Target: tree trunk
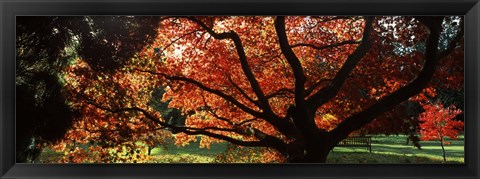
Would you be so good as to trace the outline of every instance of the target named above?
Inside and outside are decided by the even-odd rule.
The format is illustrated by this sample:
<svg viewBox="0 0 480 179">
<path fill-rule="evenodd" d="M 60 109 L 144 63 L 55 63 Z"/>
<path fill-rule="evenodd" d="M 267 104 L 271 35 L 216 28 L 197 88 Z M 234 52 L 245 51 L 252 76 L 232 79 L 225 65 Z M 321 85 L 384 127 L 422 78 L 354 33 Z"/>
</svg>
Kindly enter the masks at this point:
<svg viewBox="0 0 480 179">
<path fill-rule="evenodd" d="M 151 150 L 152 152 L 153 147 L 148 146 L 148 155 L 151 155 Z"/>
<path fill-rule="evenodd" d="M 440 136 L 440 143 L 442 148 L 443 158 L 444 162 L 446 162 L 446 155 L 443 142 L 443 136 Z"/>
<path fill-rule="evenodd" d="M 327 152 L 324 150 L 312 152 L 312 150 L 310 153 L 305 150 L 304 151 L 303 155 L 299 156 L 288 156 L 290 157 L 286 160 L 290 163 L 326 163 L 327 157 L 329 153 L 329 151 Z"/>
<path fill-rule="evenodd" d="M 319 138 L 315 137 L 310 139 L 310 141 L 302 142 L 303 141 L 298 141 L 291 143 L 288 150 L 287 161 L 290 163 L 326 163 L 327 157 L 331 150 L 336 145 L 332 145 L 328 142 L 331 141 L 327 139 L 327 136 L 320 136 Z"/>
<path fill-rule="evenodd" d="M 327 157 L 329 153 L 329 151 L 327 152 L 323 150 L 322 151 L 318 151 L 313 153 L 308 153 L 306 156 L 306 163 L 326 163 Z"/>
</svg>

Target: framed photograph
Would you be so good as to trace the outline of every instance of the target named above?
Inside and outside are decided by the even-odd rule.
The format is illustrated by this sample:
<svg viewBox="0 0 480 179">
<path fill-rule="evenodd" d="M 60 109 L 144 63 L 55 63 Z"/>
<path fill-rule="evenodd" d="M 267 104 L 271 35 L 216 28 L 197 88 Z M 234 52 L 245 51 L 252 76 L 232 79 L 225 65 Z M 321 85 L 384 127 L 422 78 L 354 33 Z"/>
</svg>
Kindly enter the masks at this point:
<svg viewBox="0 0 480 179">
<path fill-rule="evenodd" d="M 479 80 L 480 6 L 477 0 L 362 1 L 289 0 L 271 1 L 200 1 L 182 0 L 178 1 L 128 0 L 96 1 L 81 0 L 61 1 L 0 1 L 1 18 L 0 79 L 0 178 L 7 178 L 224 178 L 297 178 L 479 178 L 479 105 L 478 84 Z"/>
</svg>

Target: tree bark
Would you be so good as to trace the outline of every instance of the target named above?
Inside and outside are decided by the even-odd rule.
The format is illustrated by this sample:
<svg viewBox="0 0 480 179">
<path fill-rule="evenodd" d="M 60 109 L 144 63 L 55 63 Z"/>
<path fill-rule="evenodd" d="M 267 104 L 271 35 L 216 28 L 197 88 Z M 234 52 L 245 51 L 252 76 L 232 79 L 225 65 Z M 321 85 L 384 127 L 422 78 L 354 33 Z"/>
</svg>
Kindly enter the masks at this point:
<svg viewBox="0 0 480 179">
<path fill-rule="evenodd" d="M 329 140 L 330 136 L 325 133 L 320 132 L 322 131 L 317 131 L 317 134 L 297 140 L 289 144 L 287 151 L 288 151 L 286 156 L 289 163 L 325 163 L 328 155 L 331 150 L 336 146 Z"/>
<path fill-rule="evenodd" d="M 150 157 L 151 154 L 151 150 L 152 152 L 153 147 L 148 146 L 148 154 Z"/>
<path fill-rule="evenodd" d="M 288 155 L 287 162 L 292 163 L 326 163 L 327 157 L 332 148 L 331 146 L 326 143 L 328 142 L 311 141 L 302 146 L 298 146 L 289 150 L 290 153 Z"/>
<path fill-rule="evenodd" d="M 443 159 L 445 163 L 446 161 L 446 155 L 443 142 L 443 136 L 440 136 L 440 144 L 441 144 Z"/>
</svg>

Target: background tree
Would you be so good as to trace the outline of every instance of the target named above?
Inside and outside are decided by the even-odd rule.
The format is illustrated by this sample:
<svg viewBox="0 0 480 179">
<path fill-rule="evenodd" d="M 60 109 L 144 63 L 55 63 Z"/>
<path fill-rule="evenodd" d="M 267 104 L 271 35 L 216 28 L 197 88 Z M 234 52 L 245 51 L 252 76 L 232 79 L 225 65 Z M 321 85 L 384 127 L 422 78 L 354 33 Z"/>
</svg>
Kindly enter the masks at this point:
<svg viewBox="0 0 480 179">
<path fill-rule="evenodd" d="M 445 137 L 448 137 L 454 140 L 456 140 L 459 134 L 463 129 L 464 124 L 462 121 L 458 121 L 454 120 L 456 116 L 462 113 L 462 111 L 458 109 L 453 105 L 449 107 L 445 108 L 439 103 L 434 104 L 428 104 L 423 106 L 425 112 L 421 113 L 419 117 L 420 123 L 420 131 L 422 140 L 439 140 L 442 148 L 442 153 L 444 161 L 446 162 L 446 155 L 444 145 L 448 145 L 449 143 L 445 141 Z"/>
<path fill-rule="evenodd" d="M 164 102 L 162 101 L 163 95 L 164 95 L 166 91 L 165 91 L 164 87 L 160 87 L 153 90 L 152 95 L 150 102 L 150 105 L 156 110 L 160 112 L 161 116 L 165 119 L 167 124 L 175 126 L 179 126 L 181 127 L 185 126 L 186 115 L 183 115 L 182 112 L 181 107 L 180 109 L 174 108 L 170 108 L 168 107 L 171 100 L 168 100 Z M 169 130 L 173 133 L 177 133 L 178 132 L 174 129 L 166 128 Z"/>
<path fill-rule="evenodd" d="M 160 112 L 161 116 L 165 119 L 167 124 L 177 126 L 185 126 L 185 122 L 186 116 L 181 114 L 181 110 L 174 108 L 168 108 L 169 100 L 162 102 L 163 94 L 165 93 L 165 89 L 162 87 L 153 90 L 152 95 L 150 102 L 150 106 L 152 106 L 156 111 Z M 148 146 L 148 155 L 150 155 L 152 149 L 158 146 L 162 146 L 163 148 L 168 150 L 168 144 L 172 143 L 170 137 L 164 136 L 152 136 L 151 138 L 144 141 Z M 168 128 L 164 128 L 174 134 L 178 133 L 176 130 L 166 127 Z"/>
<path fill-rule="evenodd" d="M 35 160 L 45 144 L 58 141 L 63 138 L 65 133 L 71 126 L 76 113 L 66 101 L 64 87 L 64 81 L 60 72 L 71 63 L 74 58 L 78 56 L 85 60 L 93 67 L 103 72 L 116 68 L 130 58 L 146 44 L 152 41 L 155 33 L 157 17 L 72 17 L 51 17 L 47 16 L 37 17 L 28 16 L 28 17 L 19 16 L 15 19 L 17 23 L 16 32 L 17 57 L 16 62 L 16 115 L 16 138 L 17 162 L 29 162 Z"/>
<path fill-rule="evenodd" d="M 82 58 L 77 58 L 64 70 L 65 86 L 72 107 L 82 112 L 81 118 L 66 140 L 82 141 L 99 140 L 113 142 L 120 140 L 136 141 L 150 132 L 168 128 L 180 132 L 174 136 L 180 146 L 196 139 L 196 135 L 202 135 L 201 145 L 206 146 L 215 142 L 226 141 L 237 145 L 272 148 L 288 162 L 325 162 L 327 155 L 336 144 L 353 132 L 361 129 L 381 115 L 408 100 L 416 102 L 425 101 L 436 94 L 435 88 L 461 88 L 463 81 L 463 21 L 461 17 L 346 17 L 342 16 L 302 17 L 237 17 L 164 17 L 158 26 L 156 40 L 132 58 L 122 62 L 122 66 L 107 74 L 101 72 Z M 186 118 L 185 126 L 173 125 L 148 103 L 152 98 L 152 92 L 159 87 L 166 87 L 166 92 L 163 96 L 163 101 L 169 101 L 169 108 L 181 109 Z M 388 118 L 375 121 L 378 127 L 394 125 L 406 119 Z M 95 131 L 110 131 L 108 137 L 99 139 Z"/>
</svg>

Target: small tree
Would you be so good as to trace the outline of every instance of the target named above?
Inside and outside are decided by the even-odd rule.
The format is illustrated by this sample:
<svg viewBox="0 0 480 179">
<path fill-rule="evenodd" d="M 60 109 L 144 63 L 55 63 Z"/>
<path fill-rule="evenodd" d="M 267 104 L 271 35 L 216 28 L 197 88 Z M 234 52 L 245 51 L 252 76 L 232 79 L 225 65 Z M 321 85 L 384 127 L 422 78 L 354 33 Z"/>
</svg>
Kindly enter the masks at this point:
<svg viewBox="0 0 480 179">
<path fill-rule="evenodd" d="M 445 141 L 445 137 L 448 137 L 454 140 L 456 140 L 461 130 L 463 130 L 464 124 L 462 121 L 451 120 L 463 112 L 459 109 L 458 109 L 453 105 L 445 109 L 441 103 L 435 103 L 437 104 L 432 104 L 422 105 L 425 111 L 419 115 L 420 125 L 421 140 L 439 140 L 442 148 L 444 162 L 446 159 L 444 146 L 451 143 Z"/>
</svg>

